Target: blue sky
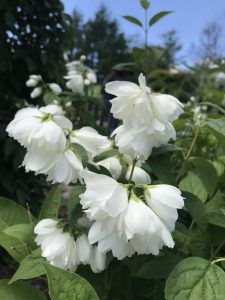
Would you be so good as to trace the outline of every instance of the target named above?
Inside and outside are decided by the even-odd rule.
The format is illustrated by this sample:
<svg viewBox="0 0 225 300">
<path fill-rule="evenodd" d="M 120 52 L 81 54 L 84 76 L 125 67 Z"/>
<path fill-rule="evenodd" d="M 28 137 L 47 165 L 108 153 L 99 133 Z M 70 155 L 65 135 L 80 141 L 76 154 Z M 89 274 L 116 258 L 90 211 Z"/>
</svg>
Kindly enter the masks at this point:
<svg viewBox="0 0 225 300">
<path fill-rule="evenodd" d="M 197 43 L 199 38 L 200 33 L 205 24 L 211 20 L 216 19 L 221 20 L 221 24 L 224 24 L 225 14 L 225 0 L 150 0 L 151 4 L 151 8 L 149 12 L 150 16 L 162 10 L 171 10 L 175 13 L 166 17 L 153 27 L 149 34 L 150 44 L 160 44 L 160 35 L 172 29 L 176 29 L 179 37 L 183 45 L 183 49 L 181 55 L 185 57 L 189 57 L 191 53 L 191 47 L 193 43 Z M 112 14 L 111 15 L 119 21 L 120 26 L 120 30 L 126 34 L 126 36 L 131 37 L 137 42 L 141 42 L 143 37 L 142 31 L 136 26 L 124 20 L 121 16 L 126 15 L 131 15 L 135 16 L 141 20 L 144 18 L 144 13 L 139 4 L 139 0 L 61 0 L 64 4 L 66 13 L 71 13 L 74 8 L 78 9 L 84 16 L 84 20 L 94 17 L 96 11 L 102 3 L 103 4 L 108 7 Z"/>
</svg>

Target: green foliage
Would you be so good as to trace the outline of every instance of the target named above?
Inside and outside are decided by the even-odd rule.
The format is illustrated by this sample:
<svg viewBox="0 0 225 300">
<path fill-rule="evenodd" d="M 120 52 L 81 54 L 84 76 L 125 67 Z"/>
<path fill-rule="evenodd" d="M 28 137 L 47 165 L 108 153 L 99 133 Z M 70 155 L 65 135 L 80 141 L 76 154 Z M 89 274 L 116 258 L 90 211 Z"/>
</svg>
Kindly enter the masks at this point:
<svg viewBox="0 0 225 300">
<path fill-rule="evenodd" d="M 201 180 L 203 184 L 209 195 L 210 196 L 212 196 L 217 186 L 218 180 L 217 174 L 215 169 L 212 163 L 209 161 L 202 158 L 196 157 L 194 157 L 190 159 L 190 162 L 195 166 L 196 170 L 196 172 Z"/>
<path fill-rule="evenodd" d="M 161 19 L 167 15 L 173 13 L 172 11 L 163 11 L 161 12 L 160 12 L 153 16 L 149 21 L 149 26 L 153 26 L 155 24 Z"/>
<path fill-rule="evenodd" d="M 145 279 L 155 279 L 155 280 L 163 278 L 167 278 L 171 272 L 175 267 L 182 259 L 181 257 L 174 255 L 169 255 L 167 256 L 162 256 L 156 257 L 145 263 L 138 271 L 134 276 L 137 277 Z"/>
<path fill-rule="evenodd" d="M 206 204 L 207 211 L 209 216 L 209 223 L 220 227 L 224 227 L 225 229 L 225 199 L 223 194 L 219 191 L 218 191 L 216 195 Z"/>
<path fill-rule="evenodd" d="M 83 146 L 79 144 L 75 143 L 73 145 L 73 149 L 76 154 L 81 158 L 83 166 L 85 167 L 87 166 L 88 162 L 89 161 L 87 152 Z"/>
<path fill-rule="evenodd" d="M 27 210 L 13 201 L 10 200 L 2 197 L 0 197 L 0 208 L 1 206 L 0 215 L 0 219 L 4 221 L 8 226 L 13 225 L 15 225 L 19 223 L 22 223 L 26 224 L 32 222 L 30 221 L 35 222 L 35 218 L 29 214 Z"/>
<path fill-rule="evenodd" d="M 140 21 L 136 18 L 132 16 L 123 16 L 123 18 L 132 23 L 137 25 L 141 27 L 143 27 L 142 23 L 140 22 L 142 21 Z"/>
<path fill-rule="evenodd" d="M 9 300 L 47 300 L 47 299 L 43 292 L 42 292 L 38 290 L 32 286 L 24 282 L 17 282 L 10 285 L 8 285 L 8 280 L 4 279 L 0 279 L 0 299 Z"/>
<path fill-rule="evenodd" d="M 34 242 L 35 235 L 34 234 L 34 229 L 32 225 L 30 224 L 18 224 L 7 227 L 3 232 L 7 235 L 13 237 L 24 243 L 31 249 L 36 247 L 36 245 Z"/>
<path fill-rule="evenodd" d="M 53 187 L 48 194 L 41 207 L 41 209 L 39 215 L 39 220 L 47 218 L 57 218 L 58 214 L 58 212 L 61 202 L 61 198 L 59 186 L 55 185 L 57 186 L 53 186 Z"/>
<path fill-rule="evenodd" d="M 10 284 L 21 279 L 29 279 L 41 276 L 41 275 L 45 274 L 45 272 L 44 265 L 45 261 L 43 257 L 41 257 L 41 253 L 40 249 L 37 249 L 32 252 L 32 253 L 28 255 L 20 262 L 20 266 L 19 267 L 11 279 L 9 283 Z"/>
<path fill-rule="evenodd" d="M 224 283 L 225 279 L 225 274 L 223 270 L 219 267 L 204 259 L 197 257 L 192 257 L 184 260 L 177 265 L 170 275 L 167 282 L 165 292 L 166 300 L 196 300 L 200 299 L 209 300 L 213 299 L 220 300 L 224 299 L 225 291 L 225 287 Z"/>
<path fill-rule="evenodd" d="M 103 152 L 100 154 L 96 156 L 95 156 L 94 160 L 95 162 L 99 162 L 108 158 L 111 157 L 119 155 L 119 153 L 118 149 L 110 149 L 112 150 L 108 150 L 104 152 Z"/>
<path fill-rule="evenodd" d="M 216 119 L 208 119 L 206 123 L 209 128 L 218 140 L 219 144 L 219 146 L 225 149 L 225 119 L 223 118 L 220 118 Z"/>
<path fill-rule="evenodd" d="M 150 7 L 150 2 L 147 0 L 140 0 L 140 3 L 142 7 L 146 10 Z"/>
<path fill-rule="evenodd" d="M 91 285 L 83 278 L 77 274 L 68 272 L 49 265 L 45 265 L 45 267 L 48 279 L 49 287 L 49 293 L 52 300 L 62 300 L 66 299 L 77 300 L 97 300 L 99 299 L 95 291 Z"/>
<path fill-rule="evenodd" d="M 70 224 L 74 224 L 74 220 L 78 217 L 81 210 L 80 209 L 79 203 L 80 199 L 80 194 L 81 194 L 85 191 L 85 187 L 82 185 L 75 185 L 71 191 L 69 198 L 67 199 L 68 207 L 68 214 L 69 222 Z"/>
<path fill-rule="evenodd" d="M 166 184 L 169 184 L 176 185 L 176 180 L 174 175 L 172 172 L 172 164 L 171 162 L 166 155 L 160 155 L 156 156 L 150 157 L 149 162 L 148 161 L 150 167 L 153 174 L 157 176 L 158 179 L 162 182 Z"/>
<path fill-rule="evenodd" d="M 208 194 L 206 189 L 203 184 L 200 178 L 194 173 L 190 171 L 189 171 L 185 177 L 182 180 L 179 185 L 179 187 L 180 189 L 193 194 L 197 197 L 203 202 L 205 202 L 207 198 Z"/>
<path fill-rule="evenodd" d="M 205 232 L 207 228 L 208 224 L 208 216 L 206 208 L 204 204 L 194 195 L 190 193 L 187 192 L 183 193 L 183 194 L 185 198 L 185 207 L 192 217 L 194 222 L 196 222 L 197 226 L 198 226 L 200 231 L 203 232 Z"/>
</svg>

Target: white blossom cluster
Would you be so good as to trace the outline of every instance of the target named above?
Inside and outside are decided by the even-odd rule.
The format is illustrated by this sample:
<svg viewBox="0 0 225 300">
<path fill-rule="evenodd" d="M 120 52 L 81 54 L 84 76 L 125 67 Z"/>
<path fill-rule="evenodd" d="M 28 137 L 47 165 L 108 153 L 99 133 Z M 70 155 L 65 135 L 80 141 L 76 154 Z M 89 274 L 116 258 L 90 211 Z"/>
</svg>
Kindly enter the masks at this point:
<svg viewBox="0 0 225 300">
<path fill-rule="evenodd" d="M 17 140 L 21 145 L 27 148 L 27 152 L 22 164 L 25 168 L 27 172 L 33 171 L 37 174 L 43 174 L 47 175 L 47 180 L 56 183 L 66 183 L 64 184 L 75 183 L 81 179 L 80 172 L 83 168 L 82 159 L 76 151 L 76 143 L 84 147 L 91 158 L 98 154 L 109 146 L 110 142 L 106 137 L 99 134 L 92 128 L 88 127 L 84 127 L 78 130 L 73 130 L 72 125 L 69 119 L 65 117 L 61 107 L 52 104 L 44 107 L 30 107 L 19 110 L 15 116 L 14 120 L 10 122 L 6 130 L 10 136 Z"/>
<path fill-rule="evenodd" d="M 111 82 L 106 85 L 106 91 L 117 97 L 111 100 L 113 116 L 123 122 L 115 131 L 115 143 L 120 153 L 97 160 L 95 158 L 112 147 L 112 141 L 92 128 L 86 127 L 77 130 L 73 130 L 71 121 L 64 116 L 62 109 L 56 105 L 49 105 L 40 108 L 34 107 L 24 108 L 17 112 L 14 119 L 7 127 L 7 133 L 28 150 L 23 162 L 27 172 L 32 170 L 37 174 L 46 174 L 49 181 L 68 184 L 79 181 L 86 186 L 84 193 L 80 195 L 80 205 L 83 213 L 73 223 L 75 231 L 59 220 L 47 219 L 42 220 L 35 226 L 36 242 L 41 248 L 42 254 L 51 264 L 74 272 L 80 264 L 89 264 L 93 272 L 101 272 L 106 266 L 106 253 L 111 251 L 114 257 L 120 260 L 135 253 L 158 255 L 163 246 L 173 248 L 174 242 L 171 234 L 174 229 L 178 214 L 177 210 L 183 208 L 184 202 L 180 190 L 173 186 L 164 184 L 152 185 L 150 175 L 140 167 L 151 153 L 153 147 L 158 147 L 176 136 L 172 123 L 182 112 L 182 105 L 174 96 L 155 94 L 146 85 L 145 77 L 141 74 L 139 78 L 139 86 L 130 82 Z M 109 171 L 108 176 L 89 170 L 83 163 L 78 147 L 83 147 L 90 164 L 99 171 L 103 167 Z M 71 65 L 71 76 L 76 73 Z"/>
<path fill-rule="evenodd" d="M 67 71 L 67 75 L 63 77 L 67 80 L 66 84 L 67 88 L 71 90 L 75 93 L 84 94 L 85 86 L 88 86 L 97 82 L 96 73 L 95 75 L 94 71 L 84 64 L 85 59 L 87 58 L 83 55 L 82 55 L 79 60 L 70 62 L 66 64 Z"/>
<path fill-rule="evenodd" d="M 37 98 L 42 95 L 45 89 L 49 90 L 55 94 L 56 95 L 58 95 L 62 93 L 62 89 L 61 88 L 58 84 L 54 83 L 52 83 L 44 84 L 43 80 L 41 76 L 42 75 L 38 75 L 32 74 L 34 75 L 30 75 L 29 78 L 26 83 L 26 86 L 34 88 L 30 95 L 31 98 Z"/>
<path fill-rule="evenodd" d="M 91 245 L 88 241 L 87 235 L 83 233 L 76 240 L 67 232 L 63 232 L 63 229 L 59 227 L 59 222 L 55 220 L 51 219 L 42 219 L 36 226 L 34 230 L 35 234 L 37 234 L 35 241 L 37 244 L 41 246 L 42 256 L 46 258 L 52 265 L 68 270 L 75 271 L 80 263 L 84 265 L 90 264 L 92 271 L 96 273 L 101 271 L 105 269 L 106 255 L 103 253 L 99 252 L 97 247 Z"/>
<path fill-rule="evenodd" d="M 135 192 L 135 186 L 128 186 L 120 184 L 115 180 L 105 175 L 100 175 L 86 170 L 81 173 L 86 185 L 86 190 L 81 196 L 81 204 L 86 213 L 87 217 L 94 222 L 91 227 L 88 236 L 89 242 L 92 244 L 98 243 L 98 248 L 100 252 L 104 253 L 111 250 L 114 256 L 121 260 L 126 256 L 130 256 L 136 252 L 139 254 L 150 254 L 158 255 L 161 248 L 165 245 L 172 248 L 174 244 L 171 233 L 174 229 L 175 223 L 178 217 L 177 210 L 183 207 L 183 199 L 179 190 L 173 186 L 167 185 L 142 185 L 144 199 L 137 196 Z"/>
<path fill-rule="evenodd" d="M 117 96 L 111 100 L 112 106 L 111 112 L 115 118 L 122 120 L 123 124 L 117 128 L 114 132 L 116 144 L 118 147 L 121 153 L 129 155 L 133 159 L 142 160 L 146 160 L 151 153 L 153 147 L 157 147 L 167 143 L 171 138 L 176 139 L 176 132 L 171 122 L 178 118 L 179 115 L 183 112 L 182 105 L 174 96 L 153 93 L 150 88 L 146 86 L 146 80 L 142 73 L 139 77 L 139 86 L 133 83 L 125 81 L 115 81 L 106 84 L 106 91 L 111 94 Z"/>
</svg>

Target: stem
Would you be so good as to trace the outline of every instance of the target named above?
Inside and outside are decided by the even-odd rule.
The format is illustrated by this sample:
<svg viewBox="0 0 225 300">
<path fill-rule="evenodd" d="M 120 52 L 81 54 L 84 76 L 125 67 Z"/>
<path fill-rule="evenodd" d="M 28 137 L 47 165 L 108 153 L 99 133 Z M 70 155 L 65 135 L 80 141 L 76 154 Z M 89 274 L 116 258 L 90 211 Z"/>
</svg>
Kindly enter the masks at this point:
<svg viewBox="0 0 225 300">
<path fill-rule="evenodd" d="M 219 258 L 217 259 L 212 261 L 211 263 L 214 264 L 218 262 L 225 261 L 225 258 Z"/>
<path fill-rule="evenodd" d="M 198 104 L 201 106 L 205 105 L 210 106 L 217 109 L 219 111 L 224 114 L 225 114 L 225 110 L 219 106 L 213 103 L 209 102 L 202 102 Z"/>
<path fill-rule="evenodd" d="M 145 29 L 144 27 L 145 35 L 145 47 L 147 47 L 148 43 L 148 22 L 147 9 L 145 9 Z"/>
<path fill-rule="evenodd" d="M 31 226 L 33 223 L 32 218 L 30 210 L 29 203 L 28 202 L 26 203 L 27 209 L 29 219 Z"/>
<path fill-rule="evenodd" d="M 136 158 L 134 161 L 133 159 L 133 162 L 130 175 L 128 181 L 128 183 L 130 183 L 132 179 L 134 171 L 135 166 L 137 162 Z"/>
<path fill-rule="evenodd" d="M 189 149 L 187 153 L 184 158 L 183 162 L 179 171 L 176 179 L 177 181 L 177 183 L 182 175 L 183 171 L 183 170 L 187 161 L 189 158 L 195 144 L 200 131 L 201 125 L 201 124 L 198 126 L 193 139 Z"/>
<path fill-rule="evenodd" d="M 215 251 L 212 255 L 210 259 L 211 260 L 213 260 L 217 255 L 220 251 L 222 247 L 223 247 L 225 243 L 225 238 L 221 243 L 216 249 Z"/>
</svg>

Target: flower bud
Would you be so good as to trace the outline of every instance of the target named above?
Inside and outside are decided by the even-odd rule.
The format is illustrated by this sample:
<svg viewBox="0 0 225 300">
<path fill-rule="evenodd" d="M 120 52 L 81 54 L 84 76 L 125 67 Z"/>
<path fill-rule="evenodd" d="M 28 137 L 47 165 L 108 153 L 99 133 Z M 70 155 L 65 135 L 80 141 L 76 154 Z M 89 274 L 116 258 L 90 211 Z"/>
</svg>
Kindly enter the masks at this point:
<svg viewBox="0 0 225 300">
<path fill-rule="evenodd" d="M 58 84 L 54 83 L 50 83 L 49 86 L 50 89 L 57 95 L 61 94 L 62 90 L 60 86 Z"/>
<path fill-rule="evenodd" d="M 32 92 L 30 95 L 30 96 L 32 99 L 36 98 L 40 96 L 42 92 L 42 88 L 40 87 L 36 87 Z"/>
</svg>

